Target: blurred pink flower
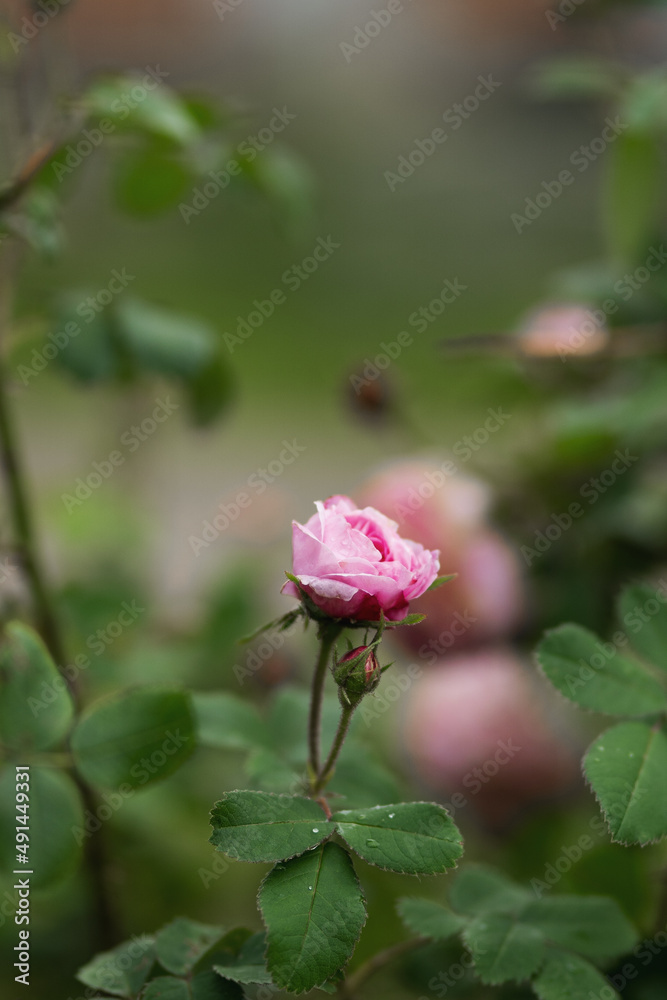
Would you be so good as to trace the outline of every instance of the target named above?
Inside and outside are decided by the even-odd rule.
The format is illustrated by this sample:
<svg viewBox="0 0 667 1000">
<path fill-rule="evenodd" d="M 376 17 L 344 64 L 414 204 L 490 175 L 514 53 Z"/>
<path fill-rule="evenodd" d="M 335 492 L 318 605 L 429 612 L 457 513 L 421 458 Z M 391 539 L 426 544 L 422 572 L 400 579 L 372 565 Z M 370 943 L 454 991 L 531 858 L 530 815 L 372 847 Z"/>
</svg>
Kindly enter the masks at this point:
<svg viewBox="0 0 667 1000">
<path fill-rule="evenodd" d="M 577 303 L 544 306 L 532 312 L 524 322 L 518 334 L 519 343 L 523 353 L 532 357 L 564 357 L 570 355 L 586 356 L 595 354 L 606 348 L 609 342 L 609 332 L 604 313 Z"/>
<path fill-rule="evenodd" d="M 478 652 L 459 654 L 424 672 L 408 693 L 404 730 L 405 747 L 419 776 L 433 788 L 449 794 L 458 791 L 467 804 L 473 797 L 477 807 L 490 819 L 505 819 L 520 805 L 561 791 L 579 776 L 578 757 L 571 746 L 550 727 L 545 707 L 527 671 L 511 653 L 496 647 Z M 451 800 L 454 808 L 462 807 L 463 802 Z"/>
<path fill-rule="evenodd" d="M 400 537 L 396 523 L 371 507 L 357 508 L 349 497 L 334 496 L 322 503 L 316 502 L 317 511 L 304 526 L 293 521 L 293 571 L 306 593 L 321 610 L 333 617 L 378 621 L 382 612 L 388 620 L 399 621 L 408 613 L 409 602 L 423 594 L 437 576 L 439 568 L 438 552 L 427 549 L 420 544 Z M 292 581 L 288 581 L 281 592 L 298 598 L 300 592 Z"/>
<path fill-rule="evenodd" d="M 460 474 L 445 475 L 435 462 L 404 461 L 396 463 L 367 482 L 359 492 L 361 500 L 396 518 L 403 532 L 427 547 L 440 549 L 442 565 L 457 578 L 414 602 L 411 610 L 426 614 L 426 621 L 409 629 L 402 629 L 396 637 L 424 660 L 433 663 L 450 649 L 507 635 L 520 619 L 523 603 L 523 593 L 518 558 L 502 537 L 488 526 L 486 518 L 491 499 L 490 489 L 478 479 Z"/>
</svg>

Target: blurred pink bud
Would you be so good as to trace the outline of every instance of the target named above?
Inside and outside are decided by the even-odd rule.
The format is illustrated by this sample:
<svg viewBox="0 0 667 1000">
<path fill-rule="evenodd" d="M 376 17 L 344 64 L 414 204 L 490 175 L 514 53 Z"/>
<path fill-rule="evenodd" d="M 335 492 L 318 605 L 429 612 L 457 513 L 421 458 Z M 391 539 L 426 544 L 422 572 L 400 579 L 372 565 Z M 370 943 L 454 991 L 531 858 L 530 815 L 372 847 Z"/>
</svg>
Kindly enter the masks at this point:
<svg viewBox="0 0 667 1000">
<path fill-rule="evenodd" d="M 519 621 L 524 601 L 518 557 L 500 535 L 487 526 L 486 517 L 491 499 L 490 489 L 478 479 L 460 474 L 447 474 L 448 463 L 407 462 L 396 463 L 369 481 L 360 491 L 361 499 L 399 521 L 400 530 L 427 547 L 436 546 L 441 552 L 440 561 L 446 572 L 457 573 L 456 578 L 411 603 L 411 611 L 427 614 L 425 621 L 416 626 L 398 631 L 394 637 L 423 659 L 433 662 L 450 649 L 508 634 Z"/>
<path fill-rule="evenodd" d="M 569 356 L 590 356 L 604 349 L 609 344 L 609 334 L 604 313 L 579 304 L 562 304 L 538 309 L 529 316 L 518 333 L 518 340 L 522 352 L 531 357 L 560 357 L 565 359 Z"/>
<path fill-rule="evenodd" d="M 497 648 L 490 649 L 456 656 L 423 673 L 408 693 L 404 730 L 405 747 L 420 778 L 440 793 L 460 796 L 451 802 L 454 810 L 470 802 L 491 821 L 504 821 L 520 806 L 560 792 L 579 776 L 578 754 L 550 725 L 545 704 L 529 673 L 511 653 Z"/>
</svg>

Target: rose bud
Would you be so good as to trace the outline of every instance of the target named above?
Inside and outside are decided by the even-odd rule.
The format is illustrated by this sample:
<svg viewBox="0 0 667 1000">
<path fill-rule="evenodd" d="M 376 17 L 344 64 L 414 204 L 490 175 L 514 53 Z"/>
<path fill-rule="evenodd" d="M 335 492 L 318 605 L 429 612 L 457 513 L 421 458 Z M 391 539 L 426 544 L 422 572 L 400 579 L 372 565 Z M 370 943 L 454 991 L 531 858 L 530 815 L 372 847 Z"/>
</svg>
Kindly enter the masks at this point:
<svg viewBox="0 0 667 1000">
<path fill-rule="evenodd" d="M 380 422 L 390 415 L 392 408 L 392 397 L 386 377 L 380 373 L 375 378 L 366 378 L 360 370 L 351 375 L 348 396 L 352 410 L 357 415 L 365 419 Z"/>
<path fill-rule="evenodd" d="M 355 704 L 366 694 L 370 693 L 376 689 L 380 681 L 382 670 L 375 654 L 373 646 L 360 646 L 351 650 L 337 661 L 333 672 L 335 680 L 347 697 L 348 703 Z"/>
<path fill-rule="evenodd" d="M 362 487 L 361 498 L 399 521 L 400 529 L 428 548 L 438 548 L 447 571 L 457 574 L 455 579 L 422 597 L 411 605 L 411 611 L 425 613 L 426 619 L 418 625 L 398 631 L 396 638 L 423 659 L 431 663 L 451 649 L 505 635 L 514 628 L 521 616 L 523 597 L 518 557 L 501 536 L 487 526 L 486 517 L 491 498 L 490 490 L 484 483 L 472 477 L 447 472 L 448 462 L 434 463 L 408 461 L 394 464 Z"/>
<path fill-rule="evenodd" d="M 300 589 L 315 606 L 330 617 L 364 621 L 380 621 L 382 615 L 389 621 L 401 621 L 409 612 L 409 602 L 421 596 L 436 579 L 439 568 L 439 553 L 400 536 L 397 523 L 371 507 L 359 509 L 349 497 L 335 496 L 316 504 L 317 512 L 304 526 L 293 521 L 293 572 L 300 586 L 290 579 L 282 588 L 282 593 L 301 598 Z"/>
<path fill-rule="evenodd" d="M 452 799 L 453 808 L 461 808 L 470 801 L 489 822 L 503 822 L 524 805 L 560 792 L 576 781 L 580 773 L 577 755 L 570 744 L 552 728 L 547 712 L 547 706 L 532 677 L 517 658 L 503 649 L 491 648 L 473 653 L 461 654 L 440 662 L 431 670 L 423 672 L 406 696 L 406 712 L 403 728 L 405 746 L 418 775 L 427 785 Z"/>
</svg>

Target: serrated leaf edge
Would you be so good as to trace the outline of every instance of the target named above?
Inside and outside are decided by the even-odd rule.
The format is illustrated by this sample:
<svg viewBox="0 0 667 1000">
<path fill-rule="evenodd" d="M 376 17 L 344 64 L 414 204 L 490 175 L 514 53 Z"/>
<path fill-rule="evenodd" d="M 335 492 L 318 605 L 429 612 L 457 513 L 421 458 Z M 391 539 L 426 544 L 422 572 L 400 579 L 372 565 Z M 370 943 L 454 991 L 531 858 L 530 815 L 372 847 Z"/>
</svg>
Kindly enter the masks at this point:
<svg viewBox="0 0 667 1000">
<path fill-rule="evenodd" d="M 352 856 L 349 851 L 346 851 L 351 864 L 352 870 L 364 909 L 364 919 L 360 927 L 351 949 L 349 961 L 353 955 L 362 933 L 368 918 L 367 900 L 355 868 Z M 260 902 L 261 893 L 265 883 L 274 870 L 276 865 L 283 862 L 277 862 L 271 870 L 262 880 L 258 889 L 256 900 L 258 909 L 262 918 L 267 934 L 267 944 L 264 956 L 265 964 L 268 972 L 271 976 L 272 974 L 268 967 L 268 939 L 269 931 Z M 287 991 L 298 995 L 320 987 L 332 979 L 332 975 L 328 975 L 325 979 L 315 985 L 303 990 L 293 991 L 291 990 Z M 347 963 L 344 963 L 337 971 L 334 975 L 341 972 L 345 967 Z M 324 847 L 321 843 L 317 849 Z M 285 989 L 285 987 L 277 987 L 280 989 Z"/>
</svg>

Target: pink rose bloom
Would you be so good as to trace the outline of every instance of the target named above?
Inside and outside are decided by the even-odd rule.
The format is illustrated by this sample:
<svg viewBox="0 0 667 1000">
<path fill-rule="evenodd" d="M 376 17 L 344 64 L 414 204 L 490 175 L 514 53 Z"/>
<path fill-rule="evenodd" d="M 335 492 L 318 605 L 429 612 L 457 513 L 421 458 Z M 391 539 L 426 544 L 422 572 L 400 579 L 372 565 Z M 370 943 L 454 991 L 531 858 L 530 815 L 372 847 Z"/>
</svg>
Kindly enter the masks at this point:
<svg viewBox="0 0 667 1000">
<path fill-rule="evenodd" d="M 420 625 L 396 633 L 396 638 L 405 646 L 430 662 L 456 648 L 475 644 L 510 633 L 523 616 L 525 601 L 517 554 L 498 533 L 488 526 L 488 512 L 493 497 L 490 488 L 480 480 L 461 473 L 437 479 L 441 463 L 417 459 L 393 462 L 363 484 L 359 499 L 396 518 L 402 531 L 426 547 L 439 548 L 442 565 L 457 575 L 454 580 L 423 596 L 410 610 L 427 614 Z"/>
<path fill-rule="evenodd" d="M 400 621 L 408 613 L 410 601 L 422 595 L 436 578 L 439 570 L 439 552 L 426 549 L 419 543 L 400 537 L 397 524 L 372 507 L 358 508 L 349 497 L 335 496 L 316 504 L 317 511 L 304 526 L 293 521 L 293 572 L 310 598 L 323 612 L 332 617 L 378 621 L 382 612 L 389 621 Z M 294 597 L 300 596 L 295 583 L 288 581 L 281 592 Z"/>
</svg>

